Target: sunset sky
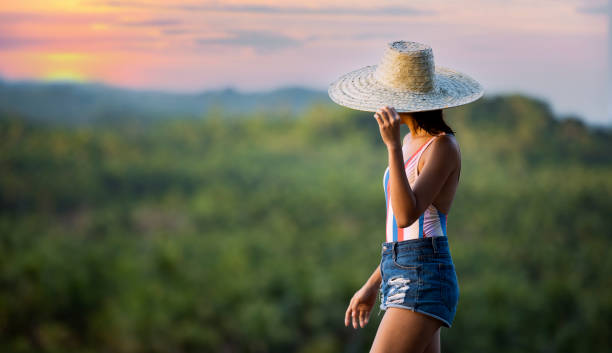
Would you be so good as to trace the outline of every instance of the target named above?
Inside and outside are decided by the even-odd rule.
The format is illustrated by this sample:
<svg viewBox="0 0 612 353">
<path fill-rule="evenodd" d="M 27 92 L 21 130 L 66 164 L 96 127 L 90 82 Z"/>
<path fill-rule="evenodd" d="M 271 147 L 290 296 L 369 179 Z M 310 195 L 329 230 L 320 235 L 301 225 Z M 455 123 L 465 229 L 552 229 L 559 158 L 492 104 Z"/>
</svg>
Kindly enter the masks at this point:
<svg viewBox="0 0 612 353">
<path fill-rule="evenodd" d="M 612 7 L 607 0 L 507 0 L 333 1 L 205 1 L 183 0 L 166 1 L 120 0 L 23 0 L 0 2 L 0 77 L 7 79 L 23 79 L 97 81 L 125 87 L 190 92 L 231 86 L 242 91 L 266 90 L 291 85 L 326 90 L 329 83 L 344 73 L 379 61 L 386 43 L 395 40 L 411 40 L 431 45 L 436 64 L 465 72 L 483 84 L 487 94 L 522 92 L 550 101 L 555 112 L 561 114 L 576 113 L 593 123 L 611 124 L 609 80 L 609 20 Z"/>
</svg>

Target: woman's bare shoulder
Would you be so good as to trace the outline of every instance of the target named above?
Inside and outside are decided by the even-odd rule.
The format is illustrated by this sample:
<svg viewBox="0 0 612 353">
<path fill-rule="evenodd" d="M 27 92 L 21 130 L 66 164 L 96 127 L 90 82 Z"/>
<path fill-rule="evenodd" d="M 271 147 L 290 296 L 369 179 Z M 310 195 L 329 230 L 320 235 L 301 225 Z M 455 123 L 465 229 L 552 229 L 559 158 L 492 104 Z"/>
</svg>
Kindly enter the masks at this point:
<svg viewBox="0 0 612 353">
<path fill-rule="evenodd" d="M 437 137 L 432 144 L 432 148 L 430 153 L 427 157 L 432 154 L 436 155 L 437 157 L 446 159 L 454 157 L 453 159 L 460 160 L 460 151 L 458 142 L 453 134 L 445 134 Z"/>
<path fill-rule="evenodd" d="M 459 149 L 459 145 L 458 142 L 453 134 L 452 134 L 447 133 L 442 135 L 438 136 L 437 141 L 434 141 L 434 143 L 445 145 L 449 147 Z"/>
</svg>

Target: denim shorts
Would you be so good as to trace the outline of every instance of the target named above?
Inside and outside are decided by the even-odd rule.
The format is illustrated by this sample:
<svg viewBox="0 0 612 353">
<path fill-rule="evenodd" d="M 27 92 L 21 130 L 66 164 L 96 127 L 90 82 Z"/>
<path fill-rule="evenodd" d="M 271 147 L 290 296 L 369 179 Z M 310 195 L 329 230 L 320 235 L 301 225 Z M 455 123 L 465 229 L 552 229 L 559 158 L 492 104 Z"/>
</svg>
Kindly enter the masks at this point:
<svg viewBox="0 0 612 353">
<path fill-rule="evenodd" d="M 406 240 L 397 242 L 383 242 L 382 247 L 380 268 L 382 279 L 380 286 L 380 302 L 379 313 L 389 307 L 404 308 L 430 316 L 442 321 L 444 326 L 450 328 L 453 322 L 459 297 L 459 289 L 454 264 L 452 260 L 446 235 Z"/>
</svg>

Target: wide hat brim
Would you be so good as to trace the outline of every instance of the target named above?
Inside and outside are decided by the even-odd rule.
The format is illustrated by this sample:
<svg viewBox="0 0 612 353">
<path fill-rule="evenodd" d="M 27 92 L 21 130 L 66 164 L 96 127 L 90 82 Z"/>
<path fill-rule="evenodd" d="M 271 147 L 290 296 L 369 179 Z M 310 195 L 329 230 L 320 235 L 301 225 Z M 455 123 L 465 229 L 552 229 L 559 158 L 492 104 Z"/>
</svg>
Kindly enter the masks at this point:
<svg viewBox="0 0 612 353">
<path fill-rule="evenodd" d="M 373 75 L 378 65 L 369 65 L 345 74 L 329 85 L 328 92 L 329 96 L 335 103 L 352 109 L 371 112 L 375 112 L 383 106 L 394 107 L 397 112 L 412 112 L 434 110 L 454 107 L 470 103 L 484 96 L 484 90 L 481 84 L 466 74 L 444 67 L 436 66 L 434 78 L 435 82 L 435 89 L 430 92 L 422 93 L 411 91 L 401 91 L 382 85 Z"/>
</svg>

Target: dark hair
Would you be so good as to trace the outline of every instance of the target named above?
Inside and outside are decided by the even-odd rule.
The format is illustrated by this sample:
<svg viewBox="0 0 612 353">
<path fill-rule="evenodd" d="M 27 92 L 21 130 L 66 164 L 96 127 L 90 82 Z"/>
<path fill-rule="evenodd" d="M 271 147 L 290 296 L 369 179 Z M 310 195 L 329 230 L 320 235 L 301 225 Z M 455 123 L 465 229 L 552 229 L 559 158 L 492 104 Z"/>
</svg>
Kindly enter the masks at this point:
<svg viewBox="0 0 612 353">
<path fill-rule="evenodd" d="M 443 111 L 444 110 L 440 109 L 435 110 L 414 112 L 410 114 L 414 119 L 416 125 L 418 129 L 421 129 L 432 135 L 436 135 L 442 132 L 444 132 L 455 135 L 455 133 L 446 123 L 444 120 Z"/>
</svg>

